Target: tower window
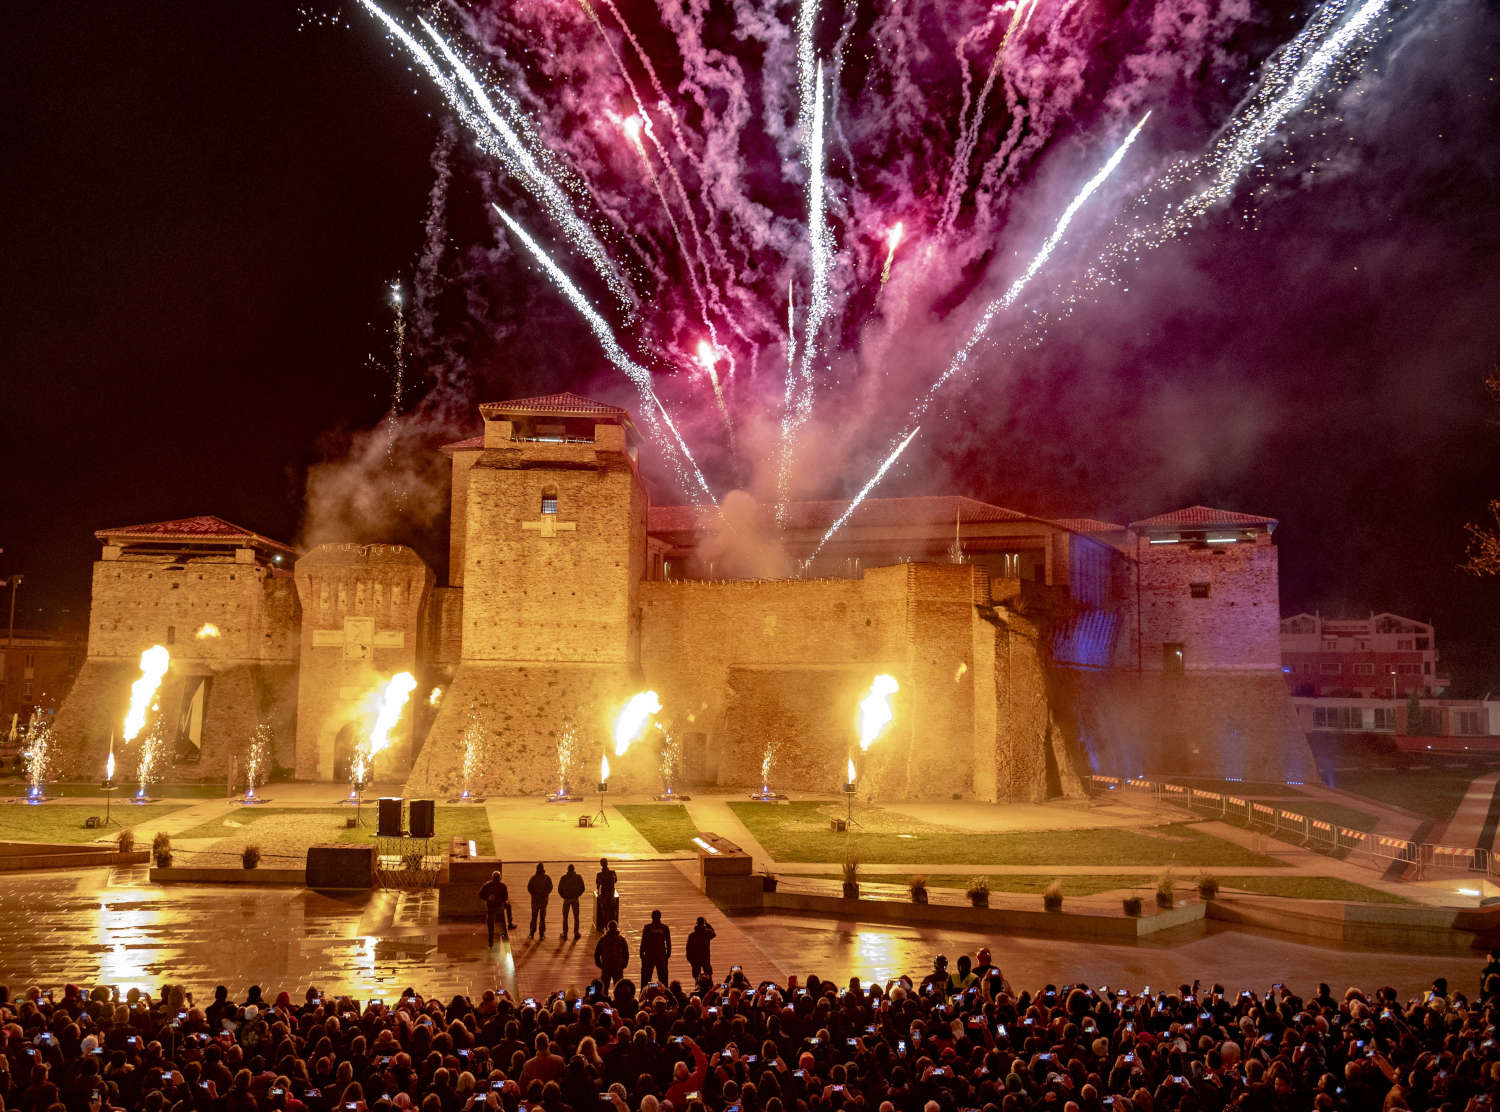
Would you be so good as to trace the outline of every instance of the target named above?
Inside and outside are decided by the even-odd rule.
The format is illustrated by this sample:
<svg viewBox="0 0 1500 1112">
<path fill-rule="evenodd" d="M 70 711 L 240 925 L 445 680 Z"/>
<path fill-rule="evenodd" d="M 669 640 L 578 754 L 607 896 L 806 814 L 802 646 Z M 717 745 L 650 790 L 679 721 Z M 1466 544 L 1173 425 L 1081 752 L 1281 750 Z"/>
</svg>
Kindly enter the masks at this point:
<svg viewBox="0 0 1500 1112">
<path fill-rule="evenodd" d="M 175 644 L 175 625 L 168 625 L 166 639 L 167 644 Z"/>
<path fill-rule="evenodd" d="M 555 515 L 558 511 L 558 501 L 556 493 L 548 491 L 543 493 L 541 501 L 541 512 L 544 514 L 550 514 Z"/>
<path fill-rule="evenodd" d="M 1183 643 L 1165 642 L 1163 646 L 1163 670 L 1169 674 L 1182 674 L 1185 670 L 1185 647 Z"/>
<path fill-rule="evenodd" d="M 1190 597 L 1196 599 L 1204 599 L 1210 597 L 1210 587 L 1209 583 L 1203 582 L 1190 583 Z"/>
</svg>

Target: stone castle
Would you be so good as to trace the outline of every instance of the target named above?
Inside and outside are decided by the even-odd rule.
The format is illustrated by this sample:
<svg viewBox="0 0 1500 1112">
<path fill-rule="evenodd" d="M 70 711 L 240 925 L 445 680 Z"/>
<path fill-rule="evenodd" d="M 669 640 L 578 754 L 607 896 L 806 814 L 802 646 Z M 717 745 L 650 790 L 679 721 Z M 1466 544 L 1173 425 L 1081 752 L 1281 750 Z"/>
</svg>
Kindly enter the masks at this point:
<svg viewBox="0 0 1500 1112">
<path fill-rule="evenodd" d="M 411 671 L 420 683 L 375 767 L 380 781 L 405 781 L 407 794 L 547 794 L 564 782 L 590 790 L 608 753 L 613 791 L 659 791 L 666 767 L 677 784 L 837 791 L 856 746 L 856 706 L 880 672 L 897 678 L 893 724 L 860 761 L 860 789 L 884 798 L 1034 800 L 1078 792 L 1087 772 L 1163 772 L 1301 781 L 1317 774 L 1281 677 L 1275 520 L 1198 506 L 1123 525 L 1086 519 L 1049 520 L 957 496 L 867 500 L 799 578 L 747 578 L 736 552 L 769 542 L 792 567 L 810 555 L 844 503 L 794 502 L 779 529 L 752 530 L 711 509 L 652 505 L 637 463 L 637 434 L 627 411 L 566 393 L 481 406 L 484 434 L 443 448 L 452 463 L 450 558 L 446 584 L 409 547 L 325 544 L 305 553 L 212 516 L 99 530 L 87 660 L 54 725 L 54 767 L 61 776 L 98 777 L 113 743 L 127 782 L 134 757 L 115 740 L 143 648 L 163 643 L 173 655 L 153 723 L 178 777 L 223 778 L 243 762 L 258 725 L 271 739 L 273 764 L 300 779 L 342 781 L 371 724 L 370 695 L 395 672 Z M 613 751 L 611 724 L 627 698 L 648 687 L 662 700 L 657 722 L 623 757 Z"/>
</svg>

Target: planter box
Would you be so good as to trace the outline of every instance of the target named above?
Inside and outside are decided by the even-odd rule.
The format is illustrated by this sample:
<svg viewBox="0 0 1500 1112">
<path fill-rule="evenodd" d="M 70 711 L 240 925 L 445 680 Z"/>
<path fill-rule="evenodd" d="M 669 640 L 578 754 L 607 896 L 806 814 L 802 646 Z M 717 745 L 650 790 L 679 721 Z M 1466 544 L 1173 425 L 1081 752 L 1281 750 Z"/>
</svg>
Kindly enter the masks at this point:
<svg viewBox="0 0 1500 1112">
<path fill-rule="evenodd" d="M 144 864 L 150 860 L 149 851 L 142 849 L 121 853 L 111 845 L 59 845 L 8 843 L 0 854 L 0 872 L 13 872 Z"/>
<path fill-rule="evenodd" d="M 262 866 L 248 870 L 239 865 L 221 867 L 203 866 L 170 866 L 165 868 L 151 867 L 150 878 L 153 883 L 166 884 L 224 884 L 260 886 L 305 887 L 306 871 L 301 868 L 273 868 Z"/>
</svg>

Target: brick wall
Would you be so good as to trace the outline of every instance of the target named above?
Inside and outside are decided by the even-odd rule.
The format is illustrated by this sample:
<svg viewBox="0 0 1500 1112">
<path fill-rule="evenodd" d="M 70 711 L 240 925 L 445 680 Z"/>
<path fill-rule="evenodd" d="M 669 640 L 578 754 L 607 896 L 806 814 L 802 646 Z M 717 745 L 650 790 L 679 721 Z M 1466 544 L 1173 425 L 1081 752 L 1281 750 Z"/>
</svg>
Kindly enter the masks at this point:
<svg viewBox="0 0 1500 1112">
<path fill-rule="evenodd" d="M 1139 546 L 1140 655 L 1142 671 L 1160 671 L 1163 666 L 1163 643 L 1182 643 L 1186 670 L 1260 670 L 1280 672 L 1280 653 L 1278 566 L 1276 549 L 1267 533 L 1256 543 L 1194 546 L 1189 544 L 1149 545 L 1143 540 Z M 1206 585 L 1207 597 L 1193 597 L 1193 584 Z"/>
</svg>

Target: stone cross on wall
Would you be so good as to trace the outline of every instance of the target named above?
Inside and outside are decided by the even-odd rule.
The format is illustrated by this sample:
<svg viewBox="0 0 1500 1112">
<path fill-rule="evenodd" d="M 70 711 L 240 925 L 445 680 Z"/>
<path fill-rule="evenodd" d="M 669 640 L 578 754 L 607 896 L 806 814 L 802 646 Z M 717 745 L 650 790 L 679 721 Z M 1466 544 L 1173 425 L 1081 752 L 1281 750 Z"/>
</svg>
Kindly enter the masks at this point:
<svg viewBox="0 0 1500 1112">
<path fill-rule="evenodd" d="M 312 647 L 341 647 L 344 660 L 370 660 L 374 647 L 389 648 L 403 648 L 405 639 L 404 632 L 397 630 L 376 630 L 374 618 L 346 617 L 343 629 L 312 630 Z"/>
<path fill-rule="evenodd" d="M 536 532 L 542 537 L 550 538 L 555 537 L 561 532 L 571 532 L 576 531 L 577 526 L 576 522 L 562 522 L 558 521 L 555 514 L 544 514 L 538 522 L 526 521 L 521 523 L 521 528 L 526 531 Z"/>
</svg>

